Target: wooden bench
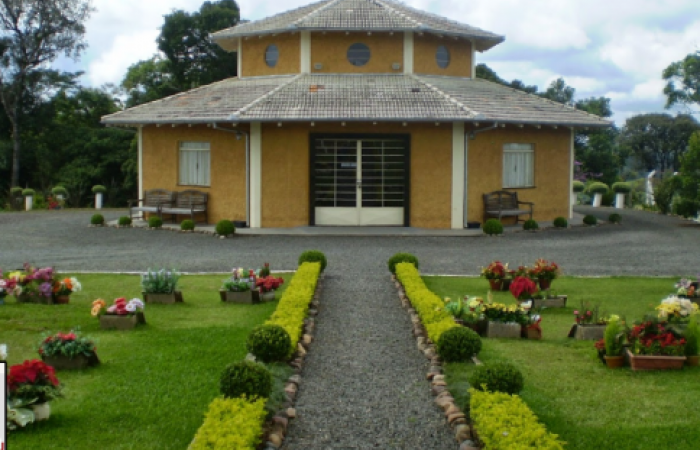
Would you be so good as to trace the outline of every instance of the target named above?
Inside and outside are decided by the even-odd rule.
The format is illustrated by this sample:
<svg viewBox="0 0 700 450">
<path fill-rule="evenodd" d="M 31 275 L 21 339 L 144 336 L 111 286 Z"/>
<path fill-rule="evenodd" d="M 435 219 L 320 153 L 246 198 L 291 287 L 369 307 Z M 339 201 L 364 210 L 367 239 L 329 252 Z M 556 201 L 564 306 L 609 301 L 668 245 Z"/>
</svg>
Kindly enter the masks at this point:
<svg viewBox="0 0 700 450">
<path fill-rule="evenodd" d="M 175 201 L 176 193 L 165 189 L 152 189 L 144 192 L 144 198 L 142 199 L 129 200 L 130 217 L 133 221 L 134 212 L 145 212 L 158 214 L 159 217 L 162 217 L 161 209 L 165 207 L 172 207 Z"/>
<path fill-rule="evenodd" d="M 161 214 L 170 214 L 174 224 L 176 215 L 189 215 L 193 223 L 197 214 L 204 214 L 204 223 L 208 222 L 207 206 L 208 202 L 208 194 L 204 192 L 196 190 L 186 190 L 184 191 L 177 192 L 174 205 L 168 206 L 164 206 L 161 210 Z"/>
<path fill-rule="evenodd" d="M 485 220 L 490 217 L 494 217 L 500 220 L 504 217 L 516 217 L 516 225 L 520 219 L 519 216 L 529 214 L 529 219 L 532 219 L 534 203 L 521 201 L 518 200 L 517 192 L 503 191 L 496 191 L 484 194 L 483 193 L 484 211 Z M 523 209 L 520 205 L 530 206 Z"/>
</svg>

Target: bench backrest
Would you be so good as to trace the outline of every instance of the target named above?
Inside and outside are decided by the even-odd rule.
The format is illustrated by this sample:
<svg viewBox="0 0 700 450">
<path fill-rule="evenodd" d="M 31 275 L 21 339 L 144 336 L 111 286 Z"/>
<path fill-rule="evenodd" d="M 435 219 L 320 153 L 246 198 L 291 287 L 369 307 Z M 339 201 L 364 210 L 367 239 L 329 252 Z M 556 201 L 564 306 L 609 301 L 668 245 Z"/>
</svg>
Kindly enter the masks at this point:
<svg viewBox="0 0 700 450">
<path fill-rule="evenodd" d="M 208 194 L 204 192 L 196 190 L 187 190 L 183 191 L 177 192 L 176 203 L 176 207 L 183 208 L 189 208 L 194 205 L 199 206 L 204 206 L 206 207 L 208 199 Z"/>
<path fill-rule="evenodd" d="M 511 209 L 518 209 L 518 203 L 517 192 L 503 191 L 495 191 L 487 194 L 483 194 L 484 203 L 486 210 Z"/>
<path fill-rule="evenodd" d="M 175 192 L 163 189 L 152 189 L 144 192 L 144 206 L 171 206 L 175 199 Z"/>
</svg>

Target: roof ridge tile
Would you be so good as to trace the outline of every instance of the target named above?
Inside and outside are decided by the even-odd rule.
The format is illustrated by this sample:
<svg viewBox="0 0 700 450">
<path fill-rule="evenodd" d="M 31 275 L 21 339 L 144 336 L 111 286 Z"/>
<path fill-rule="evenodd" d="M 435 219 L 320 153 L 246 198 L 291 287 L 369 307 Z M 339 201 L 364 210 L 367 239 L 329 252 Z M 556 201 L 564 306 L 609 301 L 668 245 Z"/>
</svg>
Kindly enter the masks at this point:
<svg viewBox="0 0 700 450">
<path fill-rule="evenodd" d="M 343 0 L 329 0 L 328 2 L 316 9 L 310 12 L 309 13 L 293 22 L 292 23 L 293 26 L 299 25 L 302 21 L 306 20 L 311 17 L 318 14 L 324 10 L 338 3 Z"/>
</svg>

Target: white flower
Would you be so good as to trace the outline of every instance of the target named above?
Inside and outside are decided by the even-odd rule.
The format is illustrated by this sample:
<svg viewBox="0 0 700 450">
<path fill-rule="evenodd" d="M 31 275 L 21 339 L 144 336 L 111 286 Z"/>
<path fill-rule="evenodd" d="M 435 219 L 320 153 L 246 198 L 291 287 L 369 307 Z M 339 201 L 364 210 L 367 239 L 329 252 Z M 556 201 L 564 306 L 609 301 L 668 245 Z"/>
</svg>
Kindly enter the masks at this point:
<svg viewBox="0 0 700 450">
<path fill-rule="evenodd" d="M 136 310 L 136 305 L 132 303 L 128 303 L 125 308 L 128 312 L 135 312 Z"/>
<path fill-rule="evenodd" d="M 522 309 L 527 310 L 531 309 L 533 304 L 534 303 L 530 300 L 525 302 L 524 302 L 520 305 Z"/>
<path fill-rule="evenodd" d="M 144 303 L 138 298 L 134 298 L 129 301 L 128 305 L 134 305 L 135 308 L 144 309 Z"/>
<path fill-rule="evenodd" d="M 71 280 L 72 288 L 72 292 L 80 292 L 82 289 L 82 284 L 74 277 L 72 277 Z"/>
</svg>

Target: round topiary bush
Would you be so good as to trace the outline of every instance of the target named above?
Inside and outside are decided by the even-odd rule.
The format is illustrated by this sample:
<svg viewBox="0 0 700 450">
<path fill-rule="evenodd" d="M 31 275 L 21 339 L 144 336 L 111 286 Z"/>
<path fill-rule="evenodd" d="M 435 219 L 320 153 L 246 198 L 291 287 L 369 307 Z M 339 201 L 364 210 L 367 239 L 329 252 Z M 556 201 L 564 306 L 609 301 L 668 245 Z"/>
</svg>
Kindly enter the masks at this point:
<svg viewBox="0 0 700 450">
<path fill-rule="evenodd" d="M 620 193 L 627 194 L 631 192 L 632 188 L 630 184 L 625 182 L 617 182 L 612 185 L 612 191 L 615 193 Z"/>
<path fill-rule="evenodd" d="M 323 252 L 316 250 L 307 250 L 300 255 L 298 259 L 298 266 L 305 262 L 320 262 L 321 266 L 321 272 L 323 272 L 327 265 L 327 260 L 325 255 Z"/>
<path fill-rule="evenodd" d="M 488 219 L 483 226 L 483 232 L 488 235 L 499 235 L 503 233 L 503 226 L 501 222 L 497 219 Z"/>
<path fill-rule="evenodd" d="M 262 398 L 269 398 L 272 388 L 272 376 L 269 370 L 261 364 L 250 361 L 242 360 L 228 365 L 224 370 L 220 378 L 220 391 L 223 396 L 227 398 L 235 398 L 245 395 L 249 397 L 254 396 Z"/>
<path fill-rule="evenodd" d="M 585 186 L 583 182 L 579 181 L 573 181 L 572 188 L 573 192 L 578 193 L 580 193 L 584 191 L 585 190 Z"/>
<path fill-rule="evenodd" d="M 94 214 L 91 218 L 91 224 L 94 225 L 103 225 L 104 223 L 104 219 L 103 215 L 99 214 Z"/>
<path fill-rule="evenodd" d="M 246 344 L 247 350 L 254 355 L 259 360 L 266 363 L 285 360 L 289 355 L 291 348 L 291 340 L 289 334 L 280 325 L 261 325 L 253 329 L 249 335 Z"/>
<path fill-rule="evenodd" d="M 568 222 L 566 218 L 562 217 L 558 217 L 554 220 L 553 224 L 555 227 L 560 228 L 567 228 L 568 226 Z"/>
<path fill-rule="evenodd" d="M 157 216 L 153 216 L 148 219 L 148 224 L 150 228 L 161 228 L 163 224 L 162 218 L 161 218 Z"/>
<path fill-rule="evenodd" d="M 66 188 L 62 186 L 57 186 L 51 189 L 52 193 L 52 194 L 57 196 L 60 195 L 66 197 L 68 196 L 68 192 Z"/>
<path fill-rule="evenodd" d="M 588 192 L 591 194 L 606 194 L 609 192 L 609 188 L 605 183 L 599 182 L 593 182 L 595 183 L 591 183 L 588 187 Z"/>
<path fill-rule="evenodd" d="M 481 339 L 477 333 L 470 328 L 462 327 L 455 327 L 449 329 L 440 335 L 437 345 L 437 354 L 446 362 L 465 362 L 471 360 L 472 356 L 476 355 L 480 352 L 482 344 Z"/>
<path fill-rule="evenodd" d="M 23 194 L 22 193 L 23 189 L 20 187 L 13 187 L 10 189 L 11 195 L 15 196 L 19 196 Z"/>
<path fill-rule="evenodd" d="M 98 193 L 102 193 L 102 194 L 106 193 L 107 190 L 105 186 L 101 185 L 96 185 L 92 187 L 92 192 L 96 194 Z"/>
<path fill-rule="evenodd" d="M 227 236 L 231 235 L 235 233 L 235 227 L 231 221 L 224 219 L 217 223 L 215 228 L 216 234 L 223 236 Z"/>
<path fill-rule="evenodd" d="M 468 378 L 469 383 L 474 389 L 493 392 L 501 392 L 513 395 L 518 393 L 524 388 L 524 379 L 522 374 L 519 369 L 512 364 L 507 362 L 498 362 L 478 366 Z"/>
<path fill-rule="evenodd" d="M 609 222 L 615 224 L 620 224 L 622 220 L 622 218 L 620 214 L 614 213 L 612 215 L 611 213 L 608 219 Z"/>
<path fill-rule="evenodd" d="M 192 231 L 195 229 L 195 225 L 194 221 L 190 219 L 186 219 L 181 222 L 180 227 L 182 231 Z"/>
<path fill-rule="evenodd" d="M 35 190 L 30 188 L 27 188 L 22 190 L 22 195 L 25 196 L 33 196 L 36 194 Z"/>
<path fill-rule="evenodd" d="M 523 225 L 523 229 L 527 231 L 538 230 L 539 228 L 539 223 L 532 219 L 528 219 L 530 220 L 525 221 Z"/>
<path fill-rule="evenodd" d="M 388 261 L 388 267 L 391 273 L 394 274 L 396 273 L 396 265 L 400 263 L 405 262 L 413 264 L 418 270 L 419 266 L 419 263 L 417 258 L 413 255 L 409 253 L 404 253 L 400 252 L 392 256 Z"/>
<path fill-rule="evenodd" d="M 126 216 L 123 216 L 118 219 L 118 225 L 121 226 L 130 226 L 132 223 L 132 221 L 130 217 Z"/>
<path fill-rule="evenodd" d="M 591 215 L 586 215 L 583 219 L 583 223 L 586 225 L 592 226 L 597 225 L 597 219 L 595 216 Z"/>
</svg>

